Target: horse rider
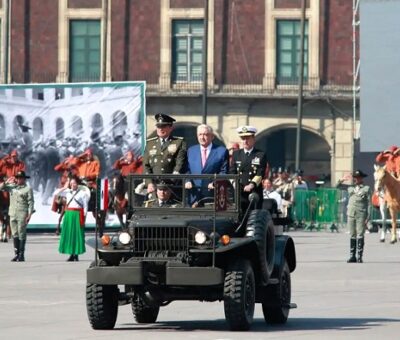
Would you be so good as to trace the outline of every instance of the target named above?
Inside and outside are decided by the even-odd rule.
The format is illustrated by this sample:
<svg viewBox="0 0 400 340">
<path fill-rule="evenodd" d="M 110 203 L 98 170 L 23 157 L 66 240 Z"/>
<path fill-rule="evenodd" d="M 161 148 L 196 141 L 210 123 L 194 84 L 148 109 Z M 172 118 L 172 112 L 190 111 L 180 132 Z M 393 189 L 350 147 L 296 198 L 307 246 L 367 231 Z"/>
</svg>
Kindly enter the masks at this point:
<svg viewBox="0 0 400 340">
<path fill-rule="evenodd" d="M 139 157 L 135 159 L 134 154 L 132 151 L 128 151 L 122 158 L 116 160 L 113 165 L 113 168 L 120 171 L 120 174 L 124 177 L 128 176 L 130 174 L 138 173 L 142 173 L 143 168 L 142 167 L 142 159 L 143 158 Z"/>
<path fill-rule="evenodd" d="M 376 162 L 381 165 L 385 165 L 386 166 L 386 170 L 397 178 L 399 174 L 400 158 L 399 154 L 400 150 L 397 146 L 393 145 L 387 150 L 385 150 L 379 153 L 376 157 Z"/>
<path fill-rule="evenodd" d="M 26 166 L 24 162 L 20 159 L 17 150 L 14 149 L 7 155 L 0 160 L 0 175 L 5 182 L 9 178 L 14 177 L 18 172 L 26 170 Z M 2 201 L 2 210 L 1 214 L 2 216 L 1 220 L 2 224 L 2 228 L 6 231 L 2 230 L 2 235 L 1 240 L 6 243 L 10 237 L 11 239 L 11 231 L 9 223 L 8 212 L 9 202 L 9 192 L 3 191 L 1 195 Z"/>
<path fill-rule="evenodd" d="M 96 216 L 96 203 L 97 185 L 96 180 L 100 175 L 101 167 L 100 162 L 96 156 L 95 157 L 91 148 L 87 148 L 84 152 L 76 157 L 73 163 L 77 168 L 78 175 L 80 180 L 89 188 L 91 193 L 89 202 L 88 207 L 88 211 L 91 211 L 96 221 L 99 228 L 99 236 L 102 237 L 106 213 L 105 211 L 98 211 L 98 214 Z"/>
</svg>

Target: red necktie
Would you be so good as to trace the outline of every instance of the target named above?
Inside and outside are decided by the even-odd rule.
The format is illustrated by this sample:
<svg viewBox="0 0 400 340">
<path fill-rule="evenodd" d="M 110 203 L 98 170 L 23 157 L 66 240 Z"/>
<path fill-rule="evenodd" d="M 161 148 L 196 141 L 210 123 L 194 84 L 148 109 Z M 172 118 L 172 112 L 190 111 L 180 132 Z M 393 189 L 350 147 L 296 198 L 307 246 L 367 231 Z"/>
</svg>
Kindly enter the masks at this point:
<svg viewBox="0 0 400 340">
<path fill-rule="evenodd" d="M 207 150 L 208 149 L 204 148 L 202 150 L 201 156 L 202 168 L 204 168 L 207 158 Z"/>
</svg>

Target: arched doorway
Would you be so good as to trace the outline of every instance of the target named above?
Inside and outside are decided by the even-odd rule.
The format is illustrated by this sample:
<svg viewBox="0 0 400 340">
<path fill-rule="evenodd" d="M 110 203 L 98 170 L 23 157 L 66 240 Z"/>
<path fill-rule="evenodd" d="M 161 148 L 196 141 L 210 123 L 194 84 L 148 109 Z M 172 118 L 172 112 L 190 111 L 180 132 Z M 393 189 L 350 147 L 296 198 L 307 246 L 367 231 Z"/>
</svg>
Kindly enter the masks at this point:
<svg viewBox="0 0 400 340">
<path fill-rule="evenodd" d="M 275 129 L 272 131 L 266 131 L 257 136 L 256 146 L 266 152 L 269 163 L 271 167 L 287 167 L 291 172 L 295 171 L 296 127 L 283 127 L 285 128 Z M 305 176 L 311 178 L 320 178 L 330 176 L 331 168 L 331 156 L 330 147 L 324 138 L 315 133 L 308 130 L 302 129 L 301 134 L 301 144 L 300 167 L 304 172 Z"/>
</svg>

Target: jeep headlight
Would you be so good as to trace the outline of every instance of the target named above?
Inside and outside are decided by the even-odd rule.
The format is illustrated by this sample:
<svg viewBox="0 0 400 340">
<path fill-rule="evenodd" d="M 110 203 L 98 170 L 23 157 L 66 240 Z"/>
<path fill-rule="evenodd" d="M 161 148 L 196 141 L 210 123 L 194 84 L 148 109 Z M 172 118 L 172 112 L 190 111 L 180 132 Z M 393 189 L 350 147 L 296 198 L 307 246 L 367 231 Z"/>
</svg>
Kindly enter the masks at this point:
<svg viewBox="0 0 400 340">
<path fill-rule="evenodd" d="M 124 245 L 128 245 L 130 243 L 131 239 L 131 237 L 129 233 L 125 232 L 121 232 L 119 235 L 119 242 Z"/>
<path fill-rule="evenodd" d="M 205 233 L 201 231 L 197 231 L 195 235 L 195 242 L 200 245 L 204 244 L 206 242 L 207 238 Z"/>
</svg>

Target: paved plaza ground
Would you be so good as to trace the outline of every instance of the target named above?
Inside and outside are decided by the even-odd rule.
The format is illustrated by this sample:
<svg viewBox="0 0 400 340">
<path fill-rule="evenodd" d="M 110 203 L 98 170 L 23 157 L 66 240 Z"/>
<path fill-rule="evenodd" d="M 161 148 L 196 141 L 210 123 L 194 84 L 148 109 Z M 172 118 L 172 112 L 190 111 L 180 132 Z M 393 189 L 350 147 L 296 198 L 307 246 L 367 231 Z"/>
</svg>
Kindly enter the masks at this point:
<svg viewBox="0 0 400 340">
<path fill-rule="evenodd" d="M 58 238 L 52 234 L 29 234 L 28 238 L 25 263 L 11 263 L 12 243 L 0 243 L 0 339 L 159 339 L 266 339 L 280 338 L 325 339 L 398 339 L 400 335 L 400 244 L 379 243 L 377 233 L 366 234 L 365 264 L 347 264 L 349 237 L 342 229 L 339 233 L 291 231 L 297 247 L 297 269 L 292 275 L 292 300 L 298 304 L 298 309 L 292 310 L 287 324 L 283 326 L 270 326 L 264 322 L 260 305 L 256 307 L 255 320 L 252 329 L 244 334 L 229 332 L 225 323 L 222 303 L 174 302 L 161 309 L 157 324 L 139 325 L 135 323 L 129 306 L 120 307 L 116 327 L 111 331 L 95 331 L 91 329 L 86 315 L 85 294 L 85 271 L 95 254 L 90 247 L 79 262 L 66 262 L 67 255 L 57 254 Z"/>
</svg>

